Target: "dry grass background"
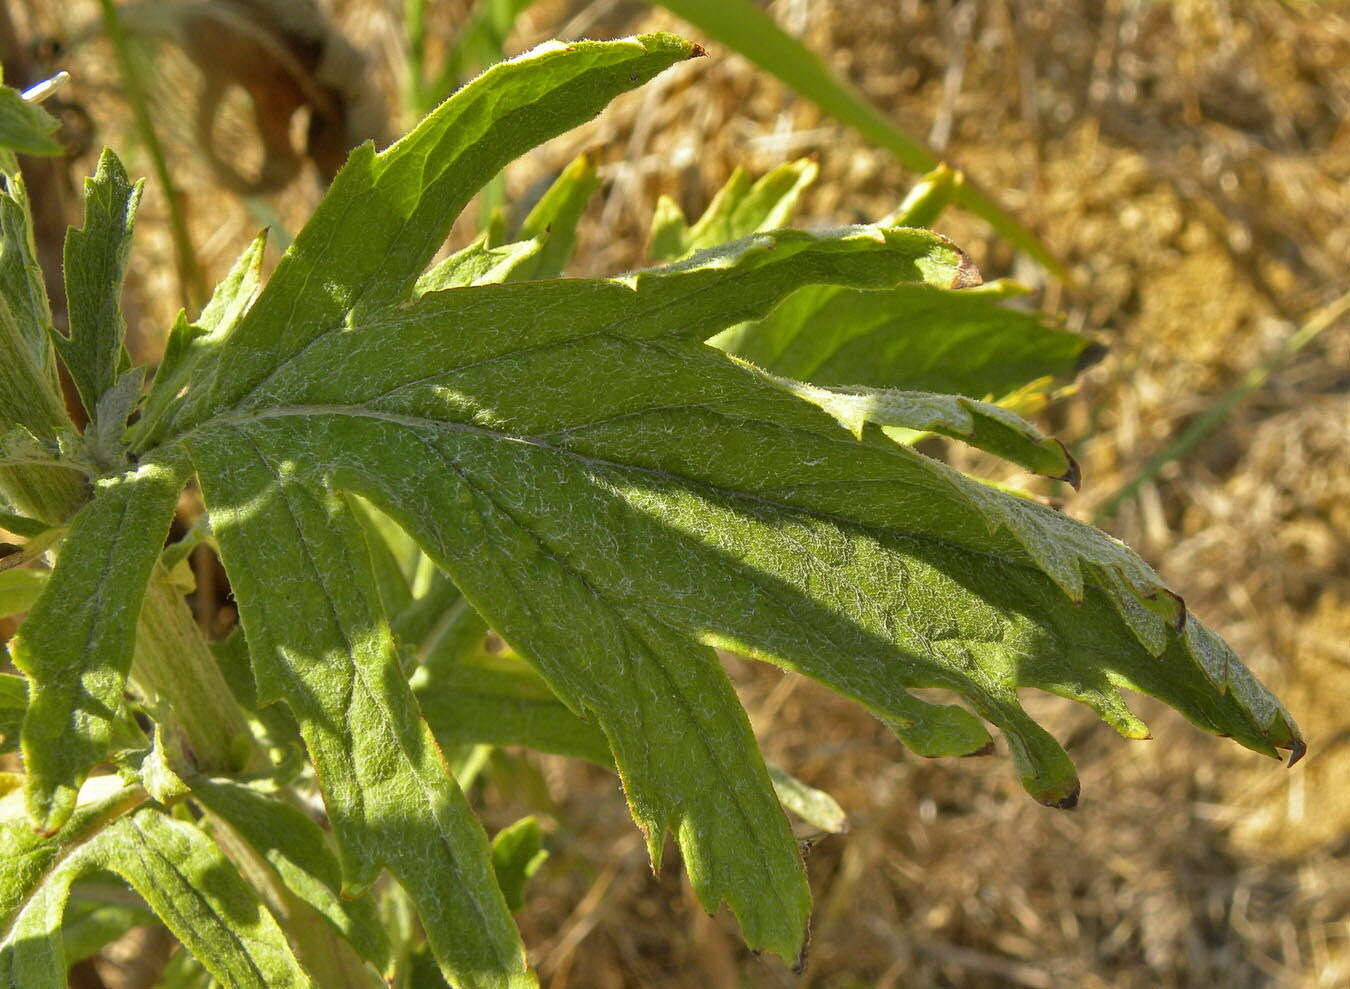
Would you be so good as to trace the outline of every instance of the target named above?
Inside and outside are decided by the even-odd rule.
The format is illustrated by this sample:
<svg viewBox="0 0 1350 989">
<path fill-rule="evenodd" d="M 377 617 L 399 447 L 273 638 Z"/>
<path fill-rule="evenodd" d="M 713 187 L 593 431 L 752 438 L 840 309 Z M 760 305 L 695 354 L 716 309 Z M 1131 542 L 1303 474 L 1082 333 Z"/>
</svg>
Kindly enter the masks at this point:
<svg viewBox="0 0 1350 989">
<path fill-rule="evenodd" d="M 1138 549 L 1284 698 L 1307 732 L 1312 754 L 1293 771 L 1195 731 L 1151 702 L 1139 704 L 1156 738 L 1128 744 L 1070 704 L 1035 697 L 1034 709 L 1066 744 L 1083 774 L 1084 800 L 1073 814 L 1046 810 L 1023 796 L 1004 759 L 925 761 L 912 756 L 862 711 L 800 678 L 728 659 L 767 756 L 835 796 L 850 814 L 852 833 L 815 842 L 807 858 L 818 907 L 804 973 L 747 953 L 727 916 L 708 918 L 694 905 L 675 862 L 653 878 L 611 775 L 551 758 L 502 764 L 478 795 L 490 826 L 543 805 L 553 853 L 520 920 L 535 962 L 554 989 L 622 986 L 1329 987 L 1350 986 L 1350 327 L 1344 321 L 1302 352 L 1204 442 L 1127 504 L 1111 528 Z M 951 214 L 938 226 L 973 253 L 987 275 L 1014 274 L 1039 288 L 1039 303 L 1110 346 L 1112 355 L 1045 417 L 1082 460 L 1086 485 L 1065 510 L 1085 518 L 1161 445 L 1350 280 L 1350 5 L 1338 3 L 1106 0 L 956 0 L 779 0 L 772 13 L 906 128 L 931 138 L 1043 237 L 1076 273 L 1072 290 L 1049 282 L 971 218 Z M 902 168 L 738 58 L 709 44 L 713 56 L 676 68 L 578 132 L 525 157 L 507 176 L 512 194 L 526 196 L 582 148 L 598 153 L 606 181 L 584 222 L 577 273 L 609 273 L 639 263 L 650 209 L 662 191 L 696 211 L 737 164 L 760 170 L 801 154 L 815 155 L 823 172 L 803 211 L 816 224 L 875 218 L 889 209 L 911 181 Z M 185 139 L 191 65 L 164 61 L 154 107 L 189 203 L 195 244 L 210 275 L 218 276 L 269 210 L 294 228 L 320 194 L 313 181 L 251 205 L 221 192 Z M 127 301 L 137 345 L 151 357 L 178 301 L 161 193 L 151 182 L 140 222 Z M 548 1 L 529 12 L 510 41 L 513 52 L 560 31 L 601 37 L 682 25 L 640 3 Z M 135 144 L 108 53 L 94 40 L 63 56 L 94 122 L 93 144 Z M 372 79 L 396 105 L 401 54 L 393 0 L 340 0 L 331 6 L 350 38 L 373 54 Z M 71 38 L 95 16 L 92 3 L 28 0 L 28 25 Z M 433 3 L 433 39 L 462 23 L 466 2 Z"/>
</svg>

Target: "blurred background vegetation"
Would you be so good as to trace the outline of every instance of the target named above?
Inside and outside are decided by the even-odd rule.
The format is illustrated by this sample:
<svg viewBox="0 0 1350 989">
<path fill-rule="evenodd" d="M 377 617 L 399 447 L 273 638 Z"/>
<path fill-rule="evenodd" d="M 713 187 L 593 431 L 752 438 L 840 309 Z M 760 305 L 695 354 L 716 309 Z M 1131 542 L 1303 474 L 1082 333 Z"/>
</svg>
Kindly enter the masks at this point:
<svg viewBox="0 0 1350 989">
<path fill-rule="evenodd" d="M 804 973 L 748 954 L 728 917 L 704 917 L 675 866 L 653 878 L 612 776 L 585 763 L 498 752 L 473 794 L 490 827 L 542 812 L 553 856 L 531 888 L 520 924 L 547 986 L 1333 987 L 1350 985 L 1350 327 L 1341 300 L 1350 278 L 1350 3 L 1202 0 L 779 0 L 762 8 L 893 123 L 965 172 L 1037 237 L 1068 271 L 1060 280 L 972 214 L 951 210 L 937 226 L 972 253 L 987 278 L 1010 275 L 1033 287 L 1035 304 L 1110 348 L 1108 357 L 1039 417 L 1080 459 L 1085 483 L 1063 510 L 1100 523 L 1138 549 L 1281 695 L 1307 732 L 1312 756 L 1291 772 L 1143 706 L 1156 738 L 1125 744 L 1088 712 L 1045 695 L 1026 699 L 1069 749 L 1083 775 L 1084 801 L 1071 815 L 1034 805 L 1001 764 L 917 759 L 862 711 L 797 676 L 727 658 L 767 757 L 840 800 L 852 832 L 816 842 L 807 859 L 818 907 Z M 64 68 L 74 79 L 46 106 L 62 119 L 66 158 L 28 163 L 44 265 L 56 277 L 65 224 L 78 221 L 78 184 L 105 143 L 120 149 L 134 172 L 149 175 L 124 302 L 135 356 L 154 361 L 179 306 L 194 307 L 261 225 L 281 247 L 308 215 L 351 142 L 394 137 L 477 67 L 545 40 L 671 29 L 703 41 L 712 57 L 684 64 L 511 168 L 462 219 L 451 246 L 467 244 L 495 205 L 529 203 L 577 152 L 592 152 L 603 182 L 582 223 L 574 274 L 609 274 L 641 263 L 653 205 L 665 193 L 695 216 L 737 165 L 756 173 L 804 155 L 821 167 L 801 212 L 815 226 L 869 220 L 888 214 L 915 177 L 902 162 L 668 11 L 629 0 L 334 0 L 317 9 L 293 0 L 5 0 L 0 3 L 0 54 L 7 84 L 23 87 Z M 150 929 L 113 945 L 74 975 L 89 985 L 139 985 L 137 970 L 171 947 Z M 215 635 L 234 621 L 223 574 L 204 552 L 196 557 L 198 619 Z"/>
</svg>

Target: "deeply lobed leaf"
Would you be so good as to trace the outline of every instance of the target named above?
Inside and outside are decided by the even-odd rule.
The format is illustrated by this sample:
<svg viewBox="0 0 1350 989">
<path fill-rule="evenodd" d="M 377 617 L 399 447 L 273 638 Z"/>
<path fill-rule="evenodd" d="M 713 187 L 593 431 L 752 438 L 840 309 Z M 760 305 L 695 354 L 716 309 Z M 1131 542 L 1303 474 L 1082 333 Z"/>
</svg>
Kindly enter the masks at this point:
<svg viewBox="0 0 1350 989">
<path fill-rule="evenodd" d="M 1069 474 L 1058 448 L 1007 414 L 971 400 L 1025 384 L 1026 366 L 981 391 L 963 378 L 965 399 L 832 389 L 824 368 L 860 353 L 850 346 L 910 318 L 874 371 L 890 378 L 845 383 L 939 390 L 895 375 L 937 373 L 921 361 L 904 360 L 925 336 L 911 314 L 979 297 L 980 369 L 1019 335 L 985 296 L 950 295 L 979 276 L 951 243 L 927 231 L 868 225 L 820 234 L 761 232 L 665 266 L 612 279 L 522 281 L 525 276 L 557 273 L 586 177 L 565 183 L 525 224 L 523 246 L 484 242 L 423 274 L 464 202 L 515 154 L 598 111 L 607 100 L 692 52 L 670 36 L 547 47 L 487 72 L 385 153 L 360 148 L 256 300 L 260 240 L 194 324 L 182 318 L 133 437 L 139 467 L 101 482 L 64 548 L 17 644 L 18 663 L 33 681 L 24 732 L 29 813 L 46 830 L 79 825 L 77 787 L 90 766 L 108 753 L 140 599 L 186 473 L 195 471 L 239 606 L 253 684 L 235 684 L 249 706 L 284 703 L 293 716 L 268 722 L 279 738 L 299 728 L 334 825 L 344 889 L 359 894 L 389 867 L 414 901 L 444 977 L 467 987 L 533 984 L 484 836 L 423 721 L 390 628 L 428 628 L 428 614 L 409 586 L 380 589 L 373 578 L 370 536 L 347 495 L 359 495 L 401 526 L 454 579 L 462 632 L 481 638 L 477 612 L 544 676 L 573 719 L 556 718 L 580 755 L 611 756 L 658 865 L 666 833 L 677 837 L 698 898 L 710 909 L 726 901 L 740 920 L 749 944 L 795 959 L 800 954 L 810 899 L 796 846 L 744 713 L 712 649 L 726 647 L 809 674 L 862 703 L 925 756 L 983 752 L 990 743 L 982 718 L 1004 730 L 1022 781 L 1037 799 L 1063 807 L 1077 799 L 1077 778 L 1065 752 L 1019 705 L 1018 690 L 1035 686 L 1084 701 L 1126 736 L 1147 734 L 1120 694 L 1122 686 L 1158 695 L 1200 725 L 1272 755 L 1276 746 L 1301 750 L 1297 729 L 1278 704 L 1154 574 L 1107 535 L 1023 499 L 1011 498 L 891 441 L 881 429 L 944 428 L 1030 464 Z M 222 981 L 300 980 L 262 910 L 253 944 L 231 948 L 210 941 L 238 913 L 251 909 L 226 867 L 225 886 L 184 909 L 177 893 L 152 905 Z M 132 884 L 206 886 L 219 860 L 208 840 L 186 823 L 138 811 L 85 844 L 124 834 L 131 847 L 194 864 L 188 873 L 136 873 Z M 244 836 L 340 930 L 353 931 L 332 899 L 333 864 L 269 839 L 271 824 Z M 713 212 L 720 230 L 779 222 L 799 191 L 801 173 L 786 184 L 742 189 Z M 59 955 L 52 933 L 71 878 L 58 877 L 19 909 L 44 973 Z M 732 326 L 745 347 L 813 363 L 814 388 L 781 381 L 704 344 Z M 1029 366 L 1082 357 L 1084 342 L 1070 334 L 1037 337 Z M 973 707 L 928 703 L 908 688 L 944 687 Z M 672 228 L 683 252 L 701 246 L 694 228 Z M 377 559 L 382 572 L 405 579 L 399 559 Z M 233 815 L 241 835 L 262 818 Z"/>
</svg>

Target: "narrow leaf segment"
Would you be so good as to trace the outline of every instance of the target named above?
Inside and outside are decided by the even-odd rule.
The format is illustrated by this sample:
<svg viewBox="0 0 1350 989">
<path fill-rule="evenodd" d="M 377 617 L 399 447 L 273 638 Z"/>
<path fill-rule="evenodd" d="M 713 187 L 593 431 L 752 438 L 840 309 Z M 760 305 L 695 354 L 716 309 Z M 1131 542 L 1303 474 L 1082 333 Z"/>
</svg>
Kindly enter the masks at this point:
<svg viewBox="0 0 1350 989">
<path fill-rule="evenodd" d="M 89 414 L 93 417 L 100 399 L 130 362 L 123 349 L 125 326 L 120 309 L 120 296 L 129 254 L 135 213 L 144 187 L 144 179 L 132 183 L 118 157 L 106 148 L 100 157 L 94 177 L 85 181 L 85 220 L 83 228 L 68 230 L 64 253 L 64 269 L 69 311 L 70 337 L 54 334 L 54 341 Z"/>
<path fill-rule="evenodd" d="M 32 694 L 22 733 L 28 808 L 36 827 L 47 834 L 61 827 L 72 811 L 80 784 L 93 765 L 106 757 L 122 704 L 123 687 L 132 660 L 136 624 L 149 576 L 162 548 L 184 479 L 178 469 L 162 464 L 147 464 L 125 475 L 100 483 L 93 499 L 77 515 L 44 592 L 31 610 L 11 646 L 14 663 L 29 676 Z"/>
</svg>

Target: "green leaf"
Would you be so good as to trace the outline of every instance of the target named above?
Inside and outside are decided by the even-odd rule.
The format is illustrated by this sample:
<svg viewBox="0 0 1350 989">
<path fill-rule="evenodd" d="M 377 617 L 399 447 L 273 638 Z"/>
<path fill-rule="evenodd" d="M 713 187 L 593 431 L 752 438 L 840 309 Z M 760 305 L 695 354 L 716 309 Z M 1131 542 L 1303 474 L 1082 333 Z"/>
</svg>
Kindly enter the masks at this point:
<svg viewBox="0 0 1350 989">
<path fill-rule="evenodd" d="M 492 839 L 492 859 L 495 875 L 510 909 L 514 912 L 522 909 L 525 885 L 550 855 L 543 847 L 542 830 L 536 818 L 527 816 L 500 830 Z"/>
<path fill-rule="evenodd" d="M 956 395 L 864 388 L 823 388 L 766 374 L 766 380 L 819 407 L 860 440 L 869 424 L 880 427 L 889 435 L 905 443 L 911 434 L 931 432 L 961 440 L 1038 473 L 1079 486 L 1079 467 L 1061 443 L 1042 434 L 1036 427 L 1002 407 Z"/>
<path fill-rule="evenodd" d="M 517 281 L 560 277 L 575 248 L 577 226 L 584 208 L 599 183 L 598 173 L 589 155 L 582 154 L 575 158 L 559 175 L 525 218 L 517 234 L 518 239 L 539 239 L 543 245 L 532 263 L 513 273 L 509 280 Z"/>
<path fill-rule="evenodd" d="M 79 811 L 54 839 L 23 838 L 21 822 L 2 825 L 19 842 L 18 867 L 0 866 L 0 983 L 25 989 L 65 986 L 65 961 L 61 930 L 63 913 L 72 882 L 96 870 L 108 870 L 124 877 L 187 949 L 223 984 L 242 987 L 308 986 L 311 982 L 296 962 L 277 923 L 215 845 L 195 827 L 148 807 L 120 817 L 145 796 L 134 788 L 117 792 Z"/>
<path fill-rule="evenodd" d="M 510 656 L 497 656 L 479 653 L 450 664 L 420 668 L 411 680 L 419 706 L 442 748 L 476 744 L 529 746 L 546 752 L 582 758 L 610 768 L 614 763 L 605 735 L 595 724 L 582 719 L 567 707 L 526 661 Z"/>
<path fill-rule="evenodd" d="M 0 618 L 7 617 L 25 612 L 31 608 L 45 586 L 49 574 L 45 571 L 27 568 L 16 568 L 0 572 Z"/>
<path fill-rule="evenodd" d="M 0 193 L 0 430 L 11 424 L 23 425 L 41 439 L 53 439 L 60 428 L 70 425 L 61 402 L 49 328 L 51 320 L 41 273 L 36 261 L 29 218 L 27 192 L 20 175 L 5 176 L 5 188 Z"/>
<path fill-rule="evenodd" d="M 0 86 L 0 148 L 22 154 L 51 155 L 63 154 L 64 149 L 53 137 L 59 126 L 59 122 L 36 103 L 24 100 L 18 91 L 7 86 Z"/>
<path fill-rule="evenodd" d="M 170 332 L 163 358 L 157 370 L 139 422 L 132 432 L 133 437 L 147 433 L 159 423 L 181 392 L 200 371 L 200 366 L 213 360 L 217 349 L 242 318 L 260 291 L 267 234 L 264 230 L 244 250 L 224 279 L 218 285 L 196 320 L 190 323 L 182 311 Z"/>
<path fill-rule="evenodd" d="M 902 285 L 887 293 L 851 291 L 834 286 L 813 286 L 801 290 L 767 317 L 726 331 L 710 341 L 716 346 L 791 377 L 841 386 L 907 387 L 916 391 L 954 392 L 974 398 L 1005 397 L 1033 384 L 1043 389 L 1053 377 L 1069 377 L 1101 350 L 1085 338 L 1055 328 L 1041 316 L 1002 307 L 996 303 L 1026 291 L 1007 281 L 959 292 L 926 286 Z M 739 168 L 717 194 L 692 231 L 672 200 L 660 200 L 653 220 L 650 253 L 657 258 L 673 258 L 717 242 L 783 226 L 790 220 L 802 190 L 815 178 L 815 166 L 803 159 L 767 173 L 753 184 Z M 942 165 L 916 183 L 885 225 L 926 227 L 933 223 L 964 180 Z M 1063 462 L 1059 449 L 1048 450 L 1051 456 L 1034 458 L 1044 472 L 1054 461 Z M 921 381 L 924 371 L 937 368 L 946 375 L 930 388 Z"/>
<path fill-rule="evenodd" d="M 1231 693 L 1232 679 L 1211 681 L 1172 631 L 1182 612 L 1153 572 L 1108 537 L 1054 512 L 1004 496 L 904 448 L 848 441 L 829 417 L 814 419 L 798 399 L 781 404 L 753 383 L 751 374 L 693 343 L 721 321 L 736 322 L 770 306 L 803 280 L 916 276 L 915 251 L 927 243 L 930 276 L 954 280 L 963 264 L 939 239 L 916 231 L 852 232 L 822 239 L 782 232 L 618 283 L 536 283 L 455 290 L 424 301 L 392 321 L 316 344 L 218 428 L 240 430 L 279 449 L 343 449 L 329 465 L 300 465 L 361 490 L 412 529 L 510 641 L 540 663 L 562 651 L 525 646 L 539 630 L 503 600 L 503 588 L 472 587 L 483 578 L 464 573 L 497 525 L 521 568 L 557 581 L 530 545 L 613 546 L 618 533 L 645 531 L 655 546 L 685 546 L 674 572 L 648 567 L 645 580 L 601 568 L 627 601 L 640 585 L 651 602 L 675 599 L 691 633 L 807 669 L 869 704 L 920 750 L 932 754 L 977 750 L 988 742 L 969 715 L 918 703 L 885 678 L 869 682 L 856 673 L 856 653 L 870 651 L 908 686 L 953 686 L 1009 734 L 1024 783 L 1046 803 L 1069 802 L 1077 781 L 1060 748 L 1020 710 L 1014 686 L 1043 686 L 1085 700 L 1129 735 L 1141 732 L 1117 696 L 1118 685 L 1158 693 L 1198 722 L 1261 750 L 1293 742 L 1291 726 L 1258 691 Z M 862 583 L 861 601 L 876 601 L 912 620 L 898 627 L 844 610 L 834 646 L 808 649 L 783 633 L 801 620 L 760 598 L 799 594 L 812 601 L 836 581 Z M 472 547 L 421 517 L 431 481 L 421 477 L 415 504 L 393 475 L 431 454 L 459 469 L 441 504 L 473 504 L 490 527 Z M 873 562 L 870 576 L 844 568 L 828 580 L 790 564 L 808 544 L 824 548 L 840 540 Z M 563 523 L 531 500 L 548 494 L 542 477 L 564 486 L 573 522 L 546 539 L 535 527 Z M 714 531 L 739 561 L 733 581 L 694 550 Z M 712 461 L 704 432 L 730 416 L 736 428 Z M 359 366 L 361 381 L 321 380 L 309 367 Z M 448 338 L 442 326 L 496 323 L 500 331 Z M 1179 649 L 1165 680 L 1151 654 Z M 939 610 L 926 614 L 915 601 L 915 579 L 932 587 L 918 596 Z M 454 402 L 447 408 L 439 380 L 454 381 Z M 647 559 L 651 553 L 631 545 L 618 559 Z M 507 380 L 540 384 L 502 392 L 503 364 Z M 499 509 L 489 510 L 476 492 L 490 490 Z M 747 603 L 721 617 L 717 601 Z M 363 461 L 356 449 L 383 451 L 379 461 Z M 544 667 L 558 687 L 560 658 Z M 1108 649 L 1102 627 L 1122 630 Z M 883 658 L 898 649 L 908 662 L 899 666 Z M 1001 561 L 987 578 L 979 559 Z M 786 532 L 800 525 L 804 535 L 784 543 Z M 479 558 L 476 572 L 494 569 L 489 557 Z M 859 641 L 858 622 L 875 641 Z M 533 598 L 557 596 L 537 586 Z"/>
<path fill-rule="evenodd" d="M 237 597 L 262 705 L 284 699 L 295 715 L 321 782 L 328 814 L 338 837 L 346 892 L 354 895 L 366 889 L 386 864 L 413 896 L 433 947 L 449 978 L 465 986 L 527 985 L 523 948 L 491 873 L 487 840 L 444 764 L 401 673 L 358 526 L 344 500 L 287 480 L 291 470 L 251 443 L 242 449 L 208 441 L 191 444 L 193 458 L 230 581 Z"/>
<path fill-rule="evenodd" d="M 224 345 L 209 388 L 196 389 L 198 401 L 185 405 L 172 428 L 180 429 L 235 404 L 318 338 L 345 322 L 404 303 L 460 211 L 477 189 L 519 154 L 597 114 L 616 94 L 635 87 L 691 53 L 690 44 L 667 34 L 610 42 L 549 43 L 491 69 L 459 91 L 401 140 L 379 155 L 368 145 L 355 150 L 314 214 L 274 272 L 262 294 Z"/>
<path fill-rule="evenodd" d="M 68 966 L 95 954 L 108 944 L 134 928 L 156 923 L 155 915 L 143 906 L 130 903 L 103 902 L 81 898 L 78 884 L 64 912 L 61 929 L 64 946 L 64 965 Z"/>
<path fill-rule="evenodd" d="M 426 296 L 392 319 L 351 334 L 328 334 L 277 371 L 241 409 L 182 438 L 194 458 L 252 645 L 249 599 L 277 608 L 303 599 L 301 587 L 277 593 L 276 563 L 249 565 L 267 578 L 251 587 L 240 557 L 285 545 L 281 522 L 261 528 L 277 496 L 291 487 L 278 465 L 301 475 L 325 468 L 324 451 L 342 457 L 348 442 L 323 435 L 330 427 L 353 431 L 350 440 L 390 461 L 367 465 L 368 478 L 350 486 L 406 525 L 413 489 L 445 506 L 474 504 L 483 481 L 465 478 L 459 491 L 445 491 L 443 472 L 462 454 L 445 445 L 473 439 L 449 418 L 442 436 L 401 415 L 427 406 L 426 398 L 403 386 L 450 373 L 462 387 L 479 388 L 454 370 L 467 365 L 497 381 L 504 361 L 530 381 L 561 347 L 564 369 L 598 368 L 646 336 L 659 356 L 678 341 L 660 342 L 676 327 L 694 353 L 730 365 L 694 341 L 724 322 L 756 315 L 808 279 L 882 285 L 927 276 L 946 284 L 965 275 L 966 259 L 943 239 L 921 231 L 854 228 L 819 237 L 792 232 L 763 235 L 671 267 L 611 281 L 480 286 Z M 630 614 L 542 560 L 529 531 L 508 531 L 499 552 L 529 554 L 515 565 L 532 593 L 483 588 L 494 611 L 513 620 L 494 626 L 536 640 L 550 678 L 576 708 L 592 710 L 610 737 L 635 815 L 646 831 L 653 861 L 659 863 L 665 831 L 679 834 L 696 889 L 710 907 L 727 899 L 741 919 L 750 941 L 794 958 L 798 950 L 809 900 L 800 861 L 741 710 L 712 652 L 641 611 Z M 466 568 L 494 573 L 502 564 L 480 560 L 482 533 L 451 554 L 443 532 L 429 532 L 422 518 L 409 528 L 465 588 Z M 573 631 L 521 630 L 519 592 L 564 606 Z M 554 417 L 559 409 L 582 429 L 592 410 L 558 406 L 551 391 L 528 390 L 521 413 L 566 430 Z M 632 383 L 615 392 L 585 380 L 576 395 L 603 406 L 636 398 L 631 387 L 660 389 L 667 370 L 650 379 L 632 367 Z M 578 677 L 580 651 L 595 652 L 594 634 L 629 673 Z M 315 641 L 315 615 L 291 620 L 286 641 Z M 413 482 L 405 471 L 428 458 L 447 465 L 430 478 Z M 359 377 L 315 378 L 311 364 L 362 369 Z M 316 516 L 304 539 L 328 538 L 334 522 Z M 658 683 L 677 703 L 652 705 L 643 684 Z M 480 454 L 496 459 L 491 447 L 508 437 L 484 432 Z M 352 573 L 351 562 L 334 560 L 318 577 Z M 447 325 L 480 325 L 473 336 L 445 334 Z M 312 452 L 302 465 L 289 454 L 297 442 Z M 672 741 L 657 752 L 645 740 L 654 733 Z M 266 469 L 245 470 L 248 456 L 268 462 Z M 644 712 L 637 723 L 619 715 L 629 709 Z M 292 563 L 312 582 L 310 564 Z M 310 411 L 291 420 L 295 404 Z M 333 783 L 320 758 L 320 777 Z M 708 778 L 727 782 L 710 790 Z M 387 435 L 362 437 L 371 428 Z M 448 414 L 437 400 L 435 416 Z"/>
<path fill-rule="evenodd" d="M 1070 378 L 1104 352 L 1089 339 L 1056 326 L 1041 315 L 1005 306 L 1003 300 L 1024 290 L 1008 282 L 995 282 L 958 291 L 925 285 L 902 285 L 883 293 L 844 292 L 828 288 L 812 288 L 797 293 L 762 320 L 744 324 L 711 339 L 713 345 L 777 374 L 823 386 L 861 386 L 956 394 L 998 401 L 1039 378 Z"/>
<path fill-rule="evenodd" d="M 768 769 L 780 801 L 786 809 L 810 824 L 827 833 L 841 833 L 847 830 L 847 818 L 841 807 L 828 793 L 805 784 L 780 768 L 770 765 Z"/>
<path fill-rule="evenodd" d="M 938 156 L 921 141 L 898 128 L 884 114 L 832 74 L 814 53 L 781 29 L 767 13 L 745 0 L 648 0 L 661 5 L 750 60 L 817 105 L 825 113 L 856 129 L 864 138 L 891 152 L 904 166 L 924 173 L 939 166 Z M 1038 238 L 1003 209 L 989 195 L 967 181 L 957 192 L 957 202 L 990 224 L 1001 236 L 1025 252 L 1063 279 L 1067 270 Z"/>
<path fill-rule="evenodd" d="M 64 269 L 69 311 L 70 337 L 54 334 L 54 341 L 88 412 L 94 415 L 100 399 L 129 363 L 123 348 L 125 325 L 120 308 L 120 297 L 130 249 L 134 219 L 144 186 L 144 179 L 131 183 L 121 162 L 110 149 L 102 151 L 94 177 L 85 181 L 85 222 L 82 229 L 71 228 L 67 234 L 64 253 Z"/>
<path fill-rule="evenodd" d="M 209 642 L 210 650 L 239 706 L 256 718 L 262 724 L 273 746 L 301 745 L 299 728 L 289 708 L 283 705 L 260 706 L 247 643 L 241 626 L 236 626 L 225 639 Z"/>
<path fill-rule="evenodd" d="M 99 483 L 94 499 L 76 516 L 45 590 L 26 618 L 12 646 L 14 663 L 30 677 L 31 700 L 23 731 L 29 812 L 40 831 L 53 832 L 69 817 L 81 781 L 92 766 L 106 757 L 132 656 L 136 623 L 149 575 L 163 546 L 184 477 L 170 466 L 146 464 L 131 473 Z"/>
<path fill-rule="evenodd" d="M 576 227 L 587 200 L 598 183 L 596 171 L 588 156 L 580 155 L 564 170 L 526 217 L 517 233 L 519 240 L 505 244 L 498 243 L 499 231 L 493 226 L 468 246 L 433 267 L 417 280 L 414 295 L 470 285 L 551 278 L 560 275 L 575 246 Z"/>
<path fill-rule="evenodd" d="M 411 681 L 419 705 L 438 742 L 445 748 L 486 744 L 493 746 L 522 745 L 549 753 L 582 758 L 612 770 L 614 763 L 605 734 L 595 725 L 577 716 L 558 698 L 531 665 L 515 655 L 479 652 L 460 656 L 456 662 L 419 668 Z M 765 764 L 782 807 L 823 830 L 837 832 L 844 829 L 844 814 L 829 795 L 810 787 L 774 765 Z"/>
<path fill-rule="evenodd" d="M 25 538 L 32 538 L 40 535 L 51 527 L 46 524 L 0 506 L 0 528 Z"/>
<path fill-rule="evenodd" d="M 477 284 L 495 284 L 511 280 L 511 274 L 538 256 L 543 246 L 541 240 L 533 239 L 492 247 L 490 233 L 484 233 L 467 247 L 451 255 L 427 271 L 416 283 L 414 294 L 419 295 L 431 292 Z"/>
<path fill-rule="evenodd" d="M 649 256 L 658 261 L 669 261 L 756 233 L 785 227 L 792 217 L 801 194 L 816 178 L 819 168 L 809 159 L 801 159 L 774 168 L 752 184 L 745 170 L 737 168 L 727 182 L 717 193 L 700 219 L 689 228 L 677 204 L 663 196 L 658 202 L 649 245 Z"/>
<path fill-rule="evenodd" d="M 361 956 L 381 970 L 389 962 L 390 941 L 379 921 L 373 898 L 368 894 L 348 899 L 341 898 L 341 867 L 324 833 L 303 811 L 230 780 L 196 777 L 189 781 L 193 798 L 228 824 L 271 866 L 288 889 L 316 910 L 335 930 L 353 945 Z"/>
</svg>

